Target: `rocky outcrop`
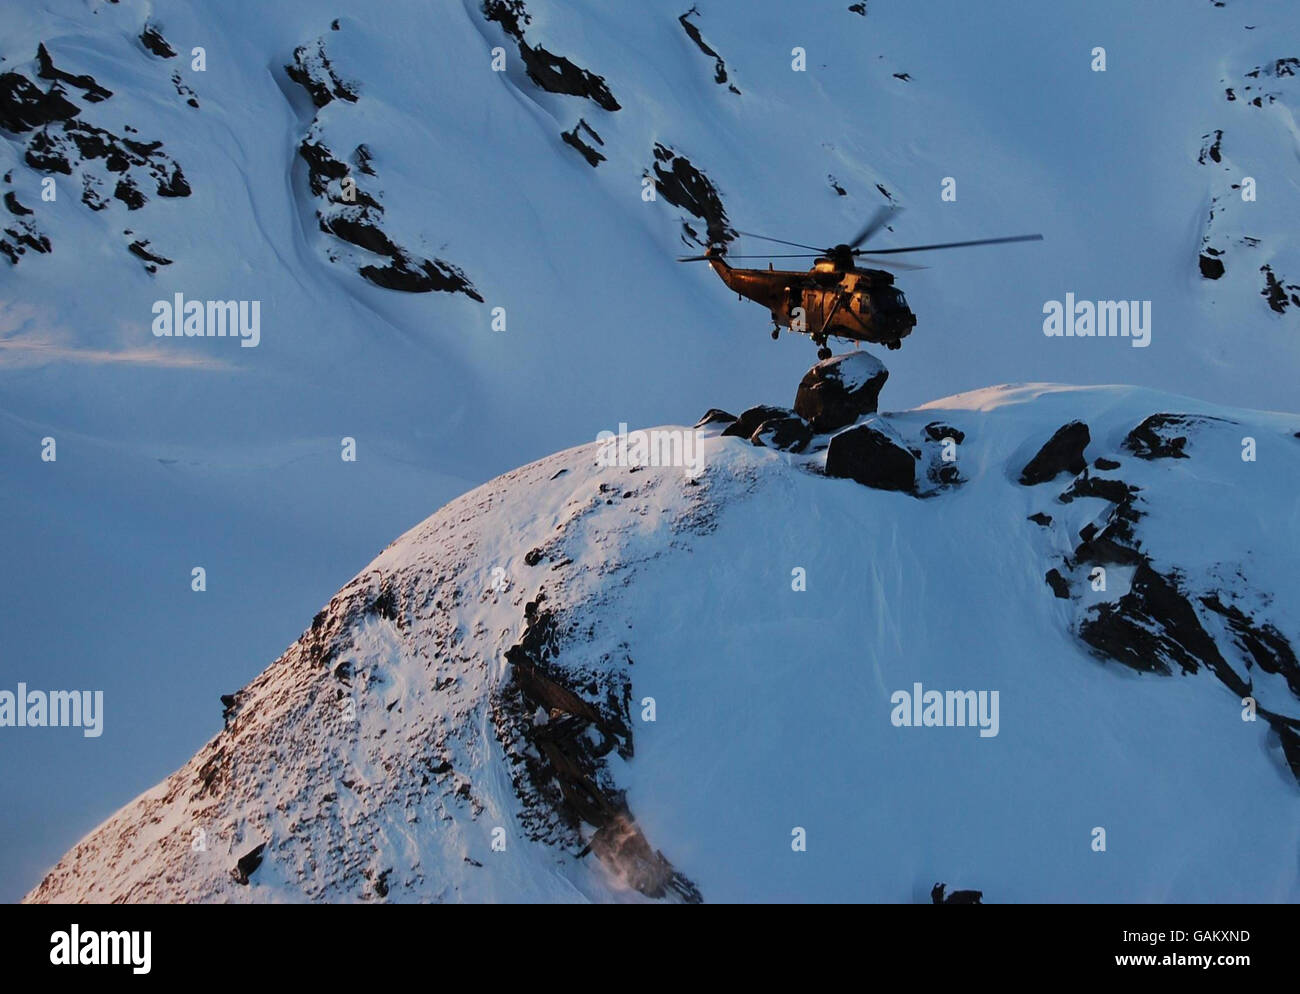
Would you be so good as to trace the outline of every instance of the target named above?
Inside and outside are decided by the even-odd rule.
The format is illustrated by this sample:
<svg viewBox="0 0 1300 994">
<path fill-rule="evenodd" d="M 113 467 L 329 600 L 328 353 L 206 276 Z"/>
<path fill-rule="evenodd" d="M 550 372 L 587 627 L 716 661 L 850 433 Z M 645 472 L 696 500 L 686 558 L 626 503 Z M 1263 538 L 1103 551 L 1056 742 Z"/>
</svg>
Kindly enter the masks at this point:
<svg viewBox="0 0 1300 994">
<path fill-rule="evenodd" d="M 736 416 L 729 413 L 721 409 L 712 408 L 693 426 L 697 429 L 704 427 L 711 424 L 728 424 L 737 420 Z"/>
<path fill-rule="evenodd" d="M 661 852 L 653 849 L 634 819 L 622 792 L 613 787 L 604 758 L 613 750 L 625 759 L 632 757 L 632 736 L 627 719 L 628 691 L 595 704 L 567 685 L 565 675 L 547 663 L 561 652 L 561 636 L 554 616 L 541 605 L 546 596 L 540 592 L 536 600 L 529 602 L 524 633 L 520 641 L 506 651 L 505 658 L 511 663 L 513 685 L 502 698 L 502 722 L 509 722 L 535 749 L 537 760 L 528 755 L 525 765 L 534 790 L 549 792 L 550 802 L 575 829 L 582 822 L 596 829 L 580 856 L 589 851 L 641 893 L 656 900 L 671 896 L 691 904 L 702 900 L 698 887 L 674 869 Z M 558 796 L 550 787 L 558 784 Z"/>
<path fill-rule="evenodd" d="M 703 54 L 714 60 L 714 82 L 720 85 L 726 85 L 732 93 L 739 94 L 739 90 L 735 85 L 728 82 L 728 75 L 725 62 L 721 56 L 705 42 L 698 27 L 690 18 L 699 17 L 700 13 L 697 6 L 693 6 L 690 10 L 678 17 L 679 22 L 690 39 Z"/>
<path fill-rule="evenodd" d="M 750 439 L 755 431 L 764 423 L 771 420 L 779 420 L 794 417 L 794 413 L 788 409 L 766 405 L 760 405 L 747 409 L 722 432 L 723 436 L 732 436 Z M 717 412 L 722 415 L 726 412 Z"/>
<path fill-rule="evenodd" d="M 1184 450 L 1188 442 L 1189 434 L 1197 428 L 1219 420 L 1210 416 L 1166 413 L 1156 413 L 1148 417 L 1130 431 L 1122 445 L 1140 459 L 1151 460 L 1165 458 L 1189 458 Z"/>
<path fill-rule="evenodd" d="M 794 411 L 810 424 L 817 433 L 829 432 L 850 425 L 863 416 L 877 411 L 879 394 L 888 378 L 888 371 L 880 361 L 866 351 L 857 351 L 818 362 L 803 377 L 798 388 L 794 404 Z"/>
<path fill-rule="evenodd" d="M 841 432 L 832 437 L 827 453 L 825 471 L 828 476 L 851 479 L 863 485 L 882 490 L 914 492 L 916 484 L 916 458 L 910 450 L 870 423 L 865 423 Z"/>
<path fill-rule="evenodd" d="M 705 222 L 707 245 L 725 245 L 736 238 L 736 233 L 731 227 L 717 189 L 707 176 L 683 156 L 661 143 L 655 143 L 653 169 L 655 189 L 667 202 L 684 210 Z M 700 242 L 690 227 L 684 224 L 684 231 L 693 241 Z"/>
<path fill-rule="evenodd" d="M 323 126 L 317 116 L 297 149 L 307 168 L 308 188 L 317 199 L 316 220 L 319 230 L 360 251 L 349 254 L 359 276 L 384 289 L 413 293 L 440 292 L 461 293 L 481 303 L 483 299 L 462 269 L 442 258 L 425 258 L 422 253 L 398 243 L 384 228 L 385 209 L 377 194 L 367 191 L 362 184 L 365 178 L 375 176 L 372 153 L 364 143 L 356 147 L 349 160 L 336 154 L 325 141 Z M 355 105 L 361 99 L 359 86 L 345 79 L 328 55 L 323 37 L 295 49 L 293 61 L 284 67 L 287 77 L 305 89 L 317 110 L 337 100 Z M 340 257 L 331 253 L 332 262 Z"/>
<path fill-rule="evenodd" d="M 1079 420 L 1063 425 L 1026 465 L 1021 472 L 1019 481 L 1022 485 L 1031 486 L 1051 480 L 1063 472 L 1078 474 L 1086 468 L 1087 462 L 1083 454 L 1090 440 L 1088 426 Z"/>
<path fill-rule="evenodd" d="M 146 22 L 139 37 L 141 44 L 150 52 L 157 57 L 167 59 L 176 57 L 177 53 L 166 40 L 161 31 L 154 23 Z"/>
<path fill-rule="evenodd" d="M 81 202 L 95 212 L 107 210 L 115 200 L 132 212 L 147 206 L 152 195 L 167 198 L 185 198 L 193 192 L 180 166 L 163 151 L 162 141 L 144 141 L 130 136 L 138 133 L 126 124 L 121 135 L 83 120 L 79 100 L 91 105 L 109 100 L 114 94 L 90 75 L 73 73 L 58 66 L 44 43 L 36 49 L 36 78 L 50 82 L 46 89 L 16 70 L 0 74 L 0 129 L 23 138 L 21 146 L 24 164 L 40 173 L 69 177 L 81 187 Z M 53 250 L 49 238 L 37 229 L 31 219 L 6 225 L 0 238 L 0 251 L 13 265 L 29 250 L 44 254 Z M 20 204 L 9 190 L 4 199 L 9 212 L 19 218 L 34 211 Z M 151 272 L 159 263 L 155 260 L 145 260 Z M 139 257 L 138 249 L 127 247 Z"/>
<path fill-rule="evenodd" d="M 1276 687 L 1257 706 L 1258 715 L 1270 724 L 1285 746 L 1300 728 L 1300 719 L 1290 716 L 1300 711 L 1300 663 L 1289 640 L 1276 626 L 1242 608 L 1243 600 L 1268 601 L 1251 590 L 1241 568 L 1211 570 L 1197 583 L 1177 566 L 1157 558 L 1156 552 L 1145 547 L 1142 538 L 1142 489 L 1120 478 L 1097 476 L 1083 468 L 1056 500 L 1065 505 L 1086 497 L 1106 501 L 1109 509 L 1080 530 L 1076 547 L 1062 569 L 1054 567 L 1046 573 L 1047 584 L 1058 599 L 1072 599 L 1074 590 L 1091 588 L 1092 603 L 1082 608 L 1075 624 L 1078 637 L 1097 655 L 1141 672 L 1164 676 L 1209 671 L 1240 700 L 1256 698 L 1254 670 L 1282 679 L 1292 698 L 1274 696 Z M 1228 421 L 1204 415 L 1157 413 L 1144 418 L 1124 439 L 1122 446 L 1141 460 L 1186 459 L 1189 434 Z M 1056 445 L 1056 456 L 1044 462 L 1041 472 L 1078 465 L 1059 457 L 1081 458 L 1085 439 L 1077 429 L 1071 446 Z M 1121 461 L 1098 456 L 1094 465 L 1109 472 L 1121 469 Z M 1029 518 L 1044 528 L 1052 526 L 1052 517 L 1039 511 Z M 1120 585 L 1113 594 L 1106 595 L 1108 582 Z"/>
<path fill-rule="evenodd" d="M 607 111 L 617 111 L 621 108 L 602 77 L 580 67 L 567 58 L 555 55 L 542 47 L 529 44 L 525 37 L 525 28 L 532 22 L 523 0 L 483 0 L 481 9 L 487 21 L 498 23 L 508 36 L 514 39 L 529 77 L 537 86 L 550 93 L 577 96 L 589 99 Z"/>
<path fill-rule="evenodd" d="M 578 122 L 570 132 L 562 132 L 561 137 L 564 142 L 577 150 L 593 168 L 598 166 L 600 162 L 605 161 L 605 156 L 582 139 L 580 132 L 585 132 L 598 145 L 603 146 L 604 142 L 585 120 L 580 118 Z"/>
<path fill-rule="evenodd" d="M 750 436 L 750 441 L 756 445 L 770 447 L 785 451 L 803 452 L 813 439 L 814 431 L 805 421 L 798 417 L 779 417 L 763 421 Z"/>
<path fill-rule="evenodd" d="M 295 48 L 292 61 L 284 67 L 289 78 L 306 90 L 317 108 L 324 107 L 336 98 L 355 103 L 358 99 L 358 88 L 355 84 L 344 81 L 336 71 L 325 50 L 323 37 Z"/>
</svg>

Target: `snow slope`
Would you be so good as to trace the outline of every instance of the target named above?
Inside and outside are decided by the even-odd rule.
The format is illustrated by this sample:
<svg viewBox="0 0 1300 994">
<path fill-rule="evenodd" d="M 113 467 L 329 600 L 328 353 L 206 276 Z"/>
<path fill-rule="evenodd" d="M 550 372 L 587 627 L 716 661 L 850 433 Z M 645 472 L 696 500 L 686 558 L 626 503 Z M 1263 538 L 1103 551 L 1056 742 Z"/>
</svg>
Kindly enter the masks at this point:
<svg viewBox="0 0 1300 994">
<path fill-rule="evenodd" d="M 475 2 L 306 3 L 41 0 L 0 10 L 0 73 L 19 72 L 46 90 L 36 52 L 43 43 L 60 72 L 90 75 L 111 97 L 62 83 L 82 122 L 148 144 L 184 170 L 189 196 L 158 196 L 134 166 L 146 204 L 130 210 L 103 159 L 74 163 L 68 174 L 28 164 L 33 132 L 0 131 L 0 177 L 30 216 L 0 209 L 6 228 L 28 223 L 52 248 L 0 262 L 0 541 L 7 569 L 0 571 L 0 683 L 103 688 L 109 705 L 104 736 L 94 742 L 52 731 L 6 734 L 0 759 L 1 894 L 23 894 L 52 860 L 122 801 L 160 779 L 217 727 L 217 701 L 295 637 L 304 618 L 383 543 L 451 498 L 504 471 L 618 426 L 677 422 L 685 412 L 784 395 L 812 353 L 805 339 L 766 340 L 766 315 L 732 299 L 708 270 L 671 261 L 705 225 L 685 208 L 641 195 L 661 143 L 709 178 L 733 227 L 811 243 L 840 240 L 889 199 L 906 207 L 880 247 L 1043 231 L 1044 243 L 913 258 L 933 268 L 899 275 L 920 323 L 892 364 L 888 401 L 898 408 L 1008 380 L 1135 384 L 1231 405 L 1291 410 L 1300 363 L 1295 308 L 1270 309 L 1264 264 L 1285 287 L 1296 282 L 1295 84 L 1276 62 L 1300 54 L 1300 19 L 1289 2 L 1096 3 L 1047 12 L 1028 0 L 987 5 L 869 1 L 865 18 L 842 3 L 706 3 L 688 20 L 717 57 L 705 54 L 680 21 L 688 5 L 530 1 L 524 39 L 602 78 L 620 109 L 542 89 L 526 72 L 515 40 Z M 319 229 L 339 189 L 315 193 L 302 141 L 322 142 L 382 210 L 381 230 L 406 253 L 458 267 L 478 293 L 403 293 L 370 284 L 357 271 L 385 259 Z M 1041 307 L 1069 291 L 1084 299 L 1151 299 L 1152 346 L 1044 338 Z M 261 343 L 153 337 L 151 305 L 179 291 L 188 298 L 260 300 Z M 317 43 L 347 92 L 320 106 L 285 70 L 303 45 L 315 73 Z M 561 137 L 582 120 L 601 137 L 572 132 L 606 158 L 594 167 Z M 1197 262 L 1206 245 L 1224 253 L 1225 276 L 1204 280 Z M 140 40 L 149 25 L 179 54 L 166 59 Z M 1258 200 L 1247 204 L 1233 187 L 1247 172 L 1258 181 Z M 171 264 L 152 266 L 128 248 L 138 241 Z M 188 589 L 193 566 L 208 569 L 206 593 Z M 57 464 L 38 459 L 44 437 L 58 440 Z M 342 437 L 357 439 L 357 463 L 339 460 Z M 82 199 L 87 181 L 108 206 L 96 211 Z M 1107 71 L 1090 71 L 1096 45 L 1107 48 Z M 956 202 L 939 199 L 944 177 L 957 179 Z M 59 199 L 43 202 L 41 180 L 54 177 Z M 791 71 L 793 48 L 805 49 L 807 71 Z M 763 252 L 767 243 L 741 238 L 733 250 Z M 494 47 L 505 49 L 505 72 L 491 70 Z M 1222 129 L 1217 161 L 1202 152 Z"/>
<path fill-rule="evenodd" d="M 1078 620 L 1130 591 L 1116 566 L 1107 592 L 1094 592 L 1080 563 L 1071 596 L 1056 598 L 1043 576 L 1079 543 L 1075 532 L 1113 505 L 1098 497 L 1059 498 L 1086 479 L 1121 479 L 1136 490 L 1136 548 L 1188 595 L 1227 662 L 1265 709 L 1300 728 L 1300 665 L 1269 674 L 1190 592 L 1212 591 L 1293 646 L 1300 635 L 1294 599 L 1285 597 L 1299 530 L 1300 417 L 1222 408 L 1134 388 L 991 388 L 868 420 L 923 448 L 927 423 L 964 436 L 955 461 L 961 480 L 925 498 L 823 477 L 826 437 L 799 456 L 705 430 L 703 469 L 600 466 L 596 444 L 570 449 L 505 475 L 454 501 L 388 547 L 329 603 L 299 640 L 236 697 L 229 726 L 174 775 L 117 813 L 65 857 L 29 899 L 46 901 L 511 900 L 635 899 L 925 901 L 935 879 L 982 890 L 991 901 L 1297 901 L 1300 789 L 1269 721 L 1244 722 L 1238 696 L 1205 667 L 1176 675 L 1145 674 L 1087 651 Z M 896 727 L 891 696 L 919 681 L 926 689 L 998 691 L 996 735 L 970 727 Z M 568 742 L 598 790 L 617 800 L 648 849 L 607 847 L 560 786 L 571 772 L 551 749 Z M 1091 428 L 1087 458 L 1112 467 L 1026 487 L 1017 475 L 1059 425 L 1079 418 Z M 1179 457 L 1144 458 L 1125 445 L 1129 432 L 1156 411 L 1199 415 Z M 261 844 L 263 861 L 244 884 L 231 875 L 238 859 Z M 1257 462 L 1240 459 L 1242 435 L 1256 439 Z M 807 852 L 791 850 L 794 829 L 806 831 Z M 1095 828 L 1106 829 L 1106 851 L 1093 851 Z M 1193 647 L 1186 629 L 1162 631 Z"/>
</svg>

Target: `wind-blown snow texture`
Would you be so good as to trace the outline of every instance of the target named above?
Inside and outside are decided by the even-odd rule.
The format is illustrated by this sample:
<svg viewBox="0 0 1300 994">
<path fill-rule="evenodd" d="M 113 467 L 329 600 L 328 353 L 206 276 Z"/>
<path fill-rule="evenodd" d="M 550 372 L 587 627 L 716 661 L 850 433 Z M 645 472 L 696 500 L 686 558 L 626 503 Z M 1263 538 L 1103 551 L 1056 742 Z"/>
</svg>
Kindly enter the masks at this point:
<svg viewBox="0 0 1300 994">
<path fill-rule="evenodd" d="M 36 128 L 20 114 L 0 123 L 4 231 L 17 262 L 0 259 L 0 457 L 4 460 L 1 684 L 105 689 L 105 735 L 5 730 L 0 891 L 14 897 L 124 798 L 156 782 L 217 729 L 220 695 L 247 683 L 356 566 L 403 528 L 482 480 L 618 426 L 677 422 L 708 407 L 786 401 L 812 356 L 806 339 L 766 340 L 766 315 L 733 299 L 706 268 L 673 264 L 686 232 L 724 225 L 814 243 L 845 238 L 882 202 L 906 206 L 878 247 L 1042 231 L 1045 243 L 915 257 L 933 268 L 899 275 L 920 324 L 891 363 L 887 408 L 1012 380 L 1131 384 L 1200 398 L 1196 403 L 1126 392 L 1066 394 L 995 411 L 961 451 L 968 486 L 926 502 L 811 477 L 733 439 L 709 471 L 714 498 L 759 487 L 704 535 L 669 525 L 688 505 L 666 501 L 658 532 L 614 556 L 652 556 L 619 608 L 639 633 L 625 677 L 660 701 L 660 721 L 635 728 L 634 758 L 606 760 L 647 840 L 706 897 L 923 897 L 936 875 L 1014 898 L 1295 898 L 1295 783 L 1261 758 L 1267 726 L 1240 723 L 1220 680 L 1126 680 L 1082 654 L 1069 611 L 1042 581 L 1056 533 L 1024 522 L 1014 475 L 1057 426 L 1114 402 L 1119 437 L 1152 412 L 1292 408 L 1300 366 L 1295 155 L 1300 18 L 1288 2 L 1095 3 L 1048 13 L 1038 2 L 899 4 L 706 3 L 684 23 L 687 4 L 399 2 L 88 3 L 7 5 L 0 68 L 48 91 L 39 46 L 59 73 L 93 76 L 94 87 L 57 83 L 77 112 Z M 460 584 L 482 597 L 485 567 L 508 564 L 513 590 L 465 630 L 464 701 L 445 700 L 394 661 L 411 648 L 378 623 L 360 633 L 405 716 L 390 726 L 359 701 L 361 735 L 463 733 L 479 753 L 448 757 L 484 812 L 431 777 L 422 824 L 449 815 L 448 833 L 429 839 L 397 815 L 357 828 L 345 853 L 300 878 L 288 825 L 318 813 L 341 824 L 367 806 L 295 769 L 294 786 L 339 794 L 338 806 L 271 816 L 255 804 L 256 775 L 233 792 L 167 807 L 177 832 L 191 804 L 223 805 L 210 864 L 171 863 L 175 888 L 198 894 L 362 897 L 386 867 L 393 897 L 602 896 L 625 891 L 556 846 L 525 846 L 504 770 L 462 724 L 491 706 L 498 651 L 520 636 L 521 550 L 488 533 Z M 1280 424 L 1239 410 L 1228 415 L 1274 441 L 1244 465 L 1223 437 L 1218 483 L 1168 537 L 1170 563 L 1223 543 L 1188 570 L 1294 548 L 1295 506 Z M 1002 689 L 1003 732 L 992 740 L 881 725 L 875 694 L 943 662 L 930 683 Z M 1042 304 L 1066 296 L 1152 300 L 1153 344 L 1044 338 Z M 178 291 L 193 299 L 260 299 L 261 344 L 151 336 L 152 304 Z M 1092 855 L 1074 833 L 1129 820 L 1151 840 Z M 231 861 L 266 828 L 272 846 L 248 890 L 227 881 Z M 482 831 L 496 816 L 511 828 L 510 869 L 489 872 Z M 530 500 L 568 500 L 581 481 L 578 465 L 543 492 L 501 503 L 526 526 Z M 1278 610 L 1295 599 L 1288 570 L 1243 570 Z M 782 838 L 803 823 L 828 834 L 795 862 Z M 100 885 L 167 888 L 128 860 Z M 376 785 L 382 750 L 363 737 L 349 761 Z M 664 182 L 659 145 L 709 181 Z M 71 121 L 129 152 L 125 177 Z M 265 692 L 309 692 L 283 675 L 267 675 Z M 809 593 L 788 592 L 791 566 L 810 569 Z M 661 565 L 711 561 L 709 578 Z M 357 463 L 338 459 L 342 436 L 358 439 Z M 192 566 L 207 567 L 208 591 L 189 591 Z M 39 461 L 43 437 L 58 439 L 58 463 Z M 808 72 L 790 71 L 792 47 L 806 48 Z M 661 180 L 656 202 L 642 200 L 643 176 Z M 957 202 L 938 199 L 946 176 L 957 179 Z M 1107 72 L 1088 68 L 1097 45 L 1107 48 Z M 1257 181 L 1258 201 L 1240 200 L 1245 175 Z M 58 201 L 40 199 L 45 176 L 57 179 Z M 715 542 L 713 558 L 677 545 Z M 1294 617 L 1273 619 L 1294 645 Z"/>
</svg>

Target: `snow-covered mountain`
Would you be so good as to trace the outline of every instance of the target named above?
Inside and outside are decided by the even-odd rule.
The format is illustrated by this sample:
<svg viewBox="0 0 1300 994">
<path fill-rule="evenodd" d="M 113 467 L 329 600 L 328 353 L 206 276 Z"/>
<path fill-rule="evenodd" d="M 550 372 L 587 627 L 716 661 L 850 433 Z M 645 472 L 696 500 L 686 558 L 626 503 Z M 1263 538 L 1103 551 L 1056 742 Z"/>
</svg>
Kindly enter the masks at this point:
<svg viewBox="0 0 1300 994">
<path fill-rule="evenodd" d="M 714 404 L 740 411 L 759 397 L 785 404 L 813 349 L 796 335 L 769 342 L 762 310 L 734 300 L 708 269 L 672 261 L 713 237 L 737 254 L 770 250 L 742 230 L 814 244 L 845 239 L 882 203 L 903 206 L 878 248 L 1043 231 L 1044 243 L 909 257 L 932 268 L 898 275 L 920 323 L 891 363 L 886 406 L 914 412 L 931 399 L 1010 381 L 1138 384 L 1135 390 L 1056 391 L 968 417 L 1007 438 L 986 438 L 1009 473 L 1070 417 L 1085 420 L 1108 454 L 1151 413 L 1218 412 L 1252 431 L 1283 424 L 1244 409 L 1292 410 L 1300 366 L 1295 115 L 1300 18 L 1287 0 L 1083 4 L 1046 12 L 1036 1 L 637 4 L 620 0 L 422 0 L 190 4 L 161 0 L 41 0 L 0 10 L 0 521 L 7 570 L 0 571 L 0 684 L 104 689 L 107 711 L 100 739 L 3 728 L 0 893 L 20 896 L 65 849 L 128 798 L 162 778 L 217 730 L 214 704 L 295 638 L 305 617 L 391 537 L 486 479 L 619 427 L 675 423 Z M 992 513 L 977 499 L 965 424 L 960 486 L 921 474 L 937 495 L 922 502 L 819 479 L 738 441 L 710 442 L 708 488 L 717 501 L 749 473 L 787 495 L 804 486 L 887 504 L 888 531 L 824 530 L 806 502 L 779 516 L 758 495 L 731 510 L 784 542 L 840 558 L 845 582 L 808 590 L 807 652 L 788 651 L 791 669 L 852 655 L 845 583 L 861 583 L 884 542 L 947 600 L 869 601 L 874 633 L 913 631 L 920 659 L 940 658 L 933 625 L 949 624 L 950 667 L 990 608 L 948 577 L 933 507 Z M 779 891 L 775 867 L 746 892 L 737 863 L 692 857 L 691 845 L 717 853 L 721 837 L 650 825 L 667 786 L 639 801 L 636 776 L 664 718 L 637 733 L 637 760 L 601 757 L 648 840 L 705 897 Z M 1079 620 L 1065 600 L 1037 603 L 1049 567 L 1083 599 L 1087 576 L 1044 557 L 1072 546 L 1083 498 L 1041 530 L 1016 518 L 989 534 L 1023 559 L 1026 619 L 1051 611 L 1053 637 L 1077 655 Z M 606 877 L 565 869 L 571 830 L 511 879 L 451 876 L 438 841 L 418 840 L 427 878 L 478 895 L 609 894 Z M 1151 301 L 1151 344 L 1044 336 L 1044 307 L 1065 299 Z M 153 334 L 175 297 L 257 304 L 257 339 Z M 1201 507 L 1218 522 L 1267 491 L 1288 523 L 1278 450 L 1261 446 L 1258 463 L 1215 462 L 1227 490 Z M 706 603 L 709 624 L 640 651 L 633 685 L 653 666 L 713 655 L 738 665 Z M 408 879 L 413 861 L 372 855 L 361 866 L 283 878 L 284 888 L 358 896 L 352 870 Z M 528 802 L 479 774 L 511 768 L 503 756 L 448 757 L 482 800 L 520 818 Z M 1198 613 L 1217 588 L 1193 563 L 1206 531 L 1189 527 L 1161 553 L 1200 586 L 1177 586 Z M 795 778 L 841 803 L 852 769 L 832 764 Z M 506 678 L 485 660 L 463 707 L 490 710 Z M 784 895 L 831 896 L 850 882 L 828 869 L 815 887 L 804 863 Z M 757 579 L 722 565 L 708 592 L 767 597 Z M 479 648 L 520 631 L 515 597 L 495 592 L 502 611 Z M 1288 602 L 1289 577 L 1245 570 L 1253 595 Z M 458 726 L 458 706 L 442 702 L 408 733 Z M 253 787 L 238 779 L 221 801 L 252 819 Z M 482 821 L 447 808 L 470 856 Z M 759 708 L 745 717 L 757 727 L 787 729 L 788 716 Z M 288 866 L 283 853 L 254 874 L 250 894 Z M 678 683 L 681 709 L 722 707 L 691 689 Z M 674 740 L 704 756 L 707 724 Z M 309 685 L 267 676 L 292 701 Z M 1096 882 L 1096 897 L 1150 892 Z M 917 412 L 891 428 L 915 444 Z M 1125 471 L 1197 464 L 1125 460 Z M 242 705 L 226 737 L 252 734 Z M 866 892 L 906 897 L 902 878 Z M 568 486 L 591 475 L 566 461 Z"/>
<path fill-rule="evenodd" d="M 1300 617 L 1286 591 L 1299 538 L 1300 418 L 1220 408 L 1138 389 L 1029 386 L 986 389 L 777 445 L 755 421 L 781 426 L 788 411 L 710 412 L 697 455 L 674 467 L 640 464 L 637 436 L 574 448 L 506 474 L 454 501 L 392 544 L 333 598 L 294 645 L 228 702 L 226 726 L 175 774 L 121 810 L 68 854 L 29 898 L 54 901 L 481 900 L 926 900 L 936 878 L 979 887 L 990 900 L 1296 900 L 1300 747 Z M 926 691 L 980 694 L 959 727 L 935 727 Z M 1256 462 L 1242 460 L 1243 437 L 1255 445 Z"/>
</svg>

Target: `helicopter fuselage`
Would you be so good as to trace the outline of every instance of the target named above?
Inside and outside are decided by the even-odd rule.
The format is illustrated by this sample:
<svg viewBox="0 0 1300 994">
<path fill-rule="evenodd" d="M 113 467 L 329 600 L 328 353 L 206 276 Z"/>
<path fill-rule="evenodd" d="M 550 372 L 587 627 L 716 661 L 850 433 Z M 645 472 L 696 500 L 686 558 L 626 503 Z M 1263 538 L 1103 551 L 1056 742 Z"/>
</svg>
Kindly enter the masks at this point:
<svg viewBox="0 0 1300 994">
<path fill-rule="evenodd" d="M 917 323 L 901 292 L 894 287 L 894 275 L 884 270 L 859 268 L 831 258 L 818 258 L 810 271 L 791 271 L 733 268 L 721 256 L 711 253 L 708 262 L 726 285 L 740 295 L 768 308 L 775 326 L 810 335 L 821 346 L 828 337 L 882 344 L 896 349 Z"/>
</svg>

